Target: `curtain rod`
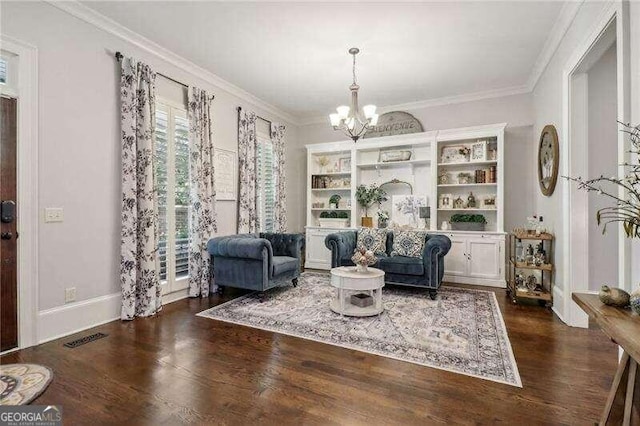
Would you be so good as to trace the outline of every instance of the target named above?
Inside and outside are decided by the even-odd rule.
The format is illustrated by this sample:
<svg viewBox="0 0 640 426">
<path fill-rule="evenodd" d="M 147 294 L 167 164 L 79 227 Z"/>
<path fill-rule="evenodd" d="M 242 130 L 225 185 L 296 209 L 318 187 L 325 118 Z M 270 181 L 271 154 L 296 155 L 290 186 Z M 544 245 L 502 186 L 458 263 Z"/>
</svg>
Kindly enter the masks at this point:
<svg viewBox="0 0 640 426">
<path fill-rule="evenodd" d="M 190 86 L 186 84 L 172 78 L 160 73 L 156 73 L 164 78 L 169 80 L 182 86 L 186 88 Z M 115 51 L 115 57 L 118 61 L 122 60 L 124 56 L 120 53 L 122 52 L 117 51 L 116 53 Z"/>
<path fill-rule="evenodd" d="M 260 116 L 256 115 L 257 118 L 262 120 L 270 124 L 272 124 L 272 121 L 264 118 Z M 237 109 L 238 112 L 242 110 L 242 107 L 238 106 Z"/>
</svg>

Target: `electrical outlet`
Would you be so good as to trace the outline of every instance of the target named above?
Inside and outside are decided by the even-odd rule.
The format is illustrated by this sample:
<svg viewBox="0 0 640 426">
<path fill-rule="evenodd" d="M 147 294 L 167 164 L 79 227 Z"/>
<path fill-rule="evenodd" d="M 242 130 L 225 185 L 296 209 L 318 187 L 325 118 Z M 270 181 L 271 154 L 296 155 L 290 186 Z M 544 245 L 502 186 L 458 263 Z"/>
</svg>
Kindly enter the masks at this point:
<svg viewBox="0 0 640 426">
<path fill-rule="evenodd" d="M 64 217 L 63 212 L 63 208 L 45 208 L 45 222 L 47 223 L 58 222 L 63 222 Z"/>
<path fill-rule="evenodd" d="M 74 287 L 70 287 L 72 288 L 66 288 L 65 291 L 65 303 L 67 303 L 74 302 L 76 299 L 76 288 Z"/>
</svg>

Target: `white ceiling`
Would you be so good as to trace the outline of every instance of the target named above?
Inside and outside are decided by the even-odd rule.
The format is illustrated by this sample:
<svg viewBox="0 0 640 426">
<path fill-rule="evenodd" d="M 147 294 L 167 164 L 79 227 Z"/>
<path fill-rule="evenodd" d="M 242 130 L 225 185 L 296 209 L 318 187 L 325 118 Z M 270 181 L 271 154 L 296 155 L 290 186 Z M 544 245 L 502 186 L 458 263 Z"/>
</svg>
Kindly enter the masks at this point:
<svg viewBox="0 0 640 426">
<path fill-rule="evenodd" d="M 348 87 L 351 82 L 351 58 L 346 51 L 355 45 L 361 49 L 357 67 L 361 104 L 392 105 L 524 86 L 563 6 L 563 2 L 513 2 L 359 3 L 183 2 L 87 2 L 83 4 L 281 109 L 299 117 L 322 115 L 332 112 L 336 105 L 349 103 Z"/>
</svg>

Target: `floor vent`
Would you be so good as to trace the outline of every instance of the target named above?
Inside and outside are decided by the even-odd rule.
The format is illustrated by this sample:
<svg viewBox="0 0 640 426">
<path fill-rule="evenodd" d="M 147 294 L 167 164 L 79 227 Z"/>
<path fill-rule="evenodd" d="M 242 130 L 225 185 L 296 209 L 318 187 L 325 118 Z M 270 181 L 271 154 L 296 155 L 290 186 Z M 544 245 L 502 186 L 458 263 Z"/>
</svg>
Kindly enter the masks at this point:
<svg viewBox="0 0 640 426">
<path fill-rule="evenodd" d="M 70 348 L 74 348 L 108 336 L 107 334 L 103 333 L 97 333 L 90 335 L 65 343 L 64 342 L 64 346 Z"/>
</svg>

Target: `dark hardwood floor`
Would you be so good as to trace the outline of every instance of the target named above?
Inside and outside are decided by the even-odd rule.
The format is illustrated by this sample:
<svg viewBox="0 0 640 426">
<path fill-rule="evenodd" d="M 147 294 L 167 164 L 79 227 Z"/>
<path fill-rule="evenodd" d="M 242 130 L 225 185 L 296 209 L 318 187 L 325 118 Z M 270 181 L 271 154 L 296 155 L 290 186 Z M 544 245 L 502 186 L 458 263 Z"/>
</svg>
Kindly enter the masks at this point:
<svg viewBox="0 0 640 426">
<path fill-rule="evenodd" d="M 597 329 L 575 329 L 566 326 L 548 310 L 537 306 L 512 305 L 502 290 L 497 290 L 498 297 L 523 383 L 523 389 L 310 341 L 197 317 L 195 313 L 222 302 L 218 295 L 205 300 L 187 299 L 166 306 L 158 317 L 127 322 L 113 322 L 70 337 L 3 356 L 0 363 L 28 362 L 45 364 L 54 370 L 55 380 L 34 404 L 59 404 L 63 406 L 65 425 L 98 424 L 328 424 L 368 425 L 417 424 L 594 424 L 600 415 L 616 368 L 617 347 Z M 63 348 L 63 342 L 97 331 L 108 333 L 108 337 L 74 349 Z M 229 291 L 224 300 L 240 294 Z"/>
</svg>

